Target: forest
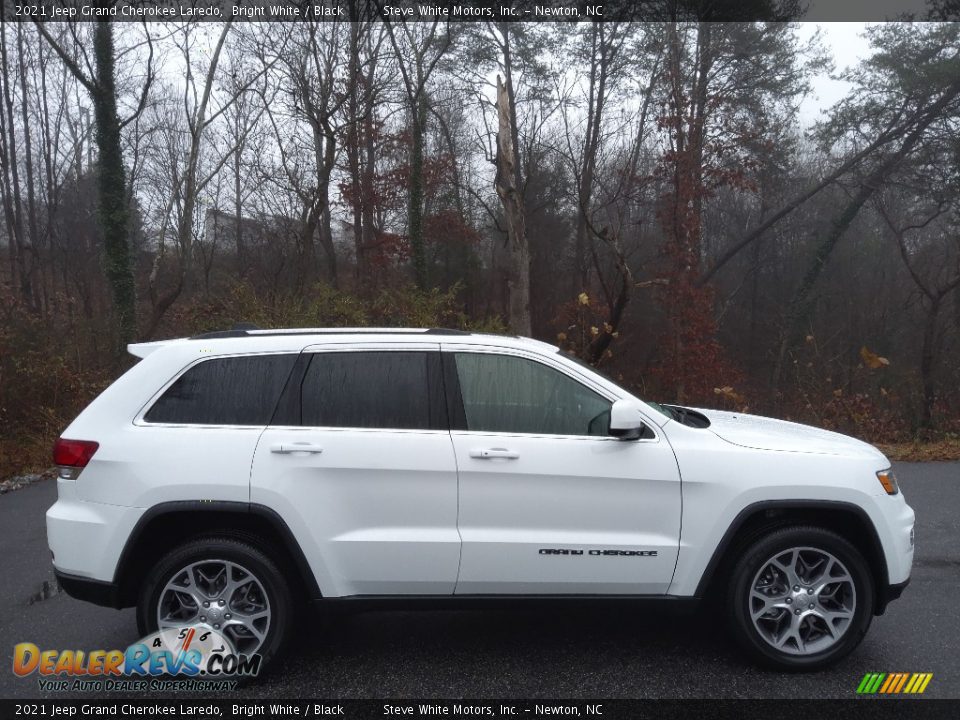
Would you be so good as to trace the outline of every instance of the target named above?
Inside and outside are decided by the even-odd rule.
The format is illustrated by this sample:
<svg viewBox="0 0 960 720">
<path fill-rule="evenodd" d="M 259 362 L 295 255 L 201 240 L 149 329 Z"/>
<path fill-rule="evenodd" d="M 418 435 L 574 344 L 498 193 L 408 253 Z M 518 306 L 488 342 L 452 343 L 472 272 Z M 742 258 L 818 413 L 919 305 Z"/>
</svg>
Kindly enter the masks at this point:
<svg viewBox="0 0 960 720">
<path fill-rule="evenodd" d="M 264 327 L 440 326 L 527 335 L 550 342 L 598 368 L 643 398 L 775 416 L 835 429 L 878 443 L 950 443 L 960 433 L 960 22 L 887 22 L 865 26 L 868 53 L 851 67 L 835 67 L 823 38 L 793 22 L 400 22 L 363 18 L 355 21 L 251 22 L 3 22 L 0 32 L 0 476 L 48 466 L 50 443 L 88 401 L 133 363 L 125 344 L 229 328 L 240 321 Z M 828 72 L 845 81 L 848 92 L 811 122 L 800 106 Z"/>
</svg>

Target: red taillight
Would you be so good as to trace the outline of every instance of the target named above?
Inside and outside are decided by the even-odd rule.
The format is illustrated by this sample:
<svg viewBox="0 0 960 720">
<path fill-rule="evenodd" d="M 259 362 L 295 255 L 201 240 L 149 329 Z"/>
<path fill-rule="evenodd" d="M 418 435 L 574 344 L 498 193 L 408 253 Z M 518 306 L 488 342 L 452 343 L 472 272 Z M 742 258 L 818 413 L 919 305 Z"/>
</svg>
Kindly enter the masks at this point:
<svg viewBox="0 0 960 720">
<path fill-rule="evenodd" d="M 53 456 L 54 464 L 60 468 L 60 476 L 66 479 L 74 479 L 78 476 L 81 469 L 85 467 L 98 449 L 99 445 L 96 441 L 74 440 L 61 438 L 56 441 L 53 450 Z"/>
</svg>

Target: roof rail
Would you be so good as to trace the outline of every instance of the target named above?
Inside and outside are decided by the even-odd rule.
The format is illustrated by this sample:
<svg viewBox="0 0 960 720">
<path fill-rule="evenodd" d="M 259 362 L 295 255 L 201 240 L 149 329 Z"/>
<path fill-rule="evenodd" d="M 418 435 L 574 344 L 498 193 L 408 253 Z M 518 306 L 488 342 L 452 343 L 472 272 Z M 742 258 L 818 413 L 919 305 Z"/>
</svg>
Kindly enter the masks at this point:
<svg viewBox="0 0 960 720">
<path fill-rule="evenodd" d="M 237 337 L 247 337 L 250 331 L 261 329 L 255 324 L 247 322 L 240 322 L 233 325 L 231 329 L 227 330 L 208 332 L 195 335 L 190 337 L 191 340 L 202 339 L 213 339 Z"/>
<path fill-rule="evenodd" d="M 247 323 L 239 323 L 229 330 L 214 331 L 191 336 L 190 340 L 215 339 L 258 336 L 309 335 L 375 334 L 415 334 L 457 336 L 470 336 L 471 332 L 457 329 L 443 328 L 416 329 L 408 328 L 316 328 L 263 330 L 254 325 Z"/>
</svg>

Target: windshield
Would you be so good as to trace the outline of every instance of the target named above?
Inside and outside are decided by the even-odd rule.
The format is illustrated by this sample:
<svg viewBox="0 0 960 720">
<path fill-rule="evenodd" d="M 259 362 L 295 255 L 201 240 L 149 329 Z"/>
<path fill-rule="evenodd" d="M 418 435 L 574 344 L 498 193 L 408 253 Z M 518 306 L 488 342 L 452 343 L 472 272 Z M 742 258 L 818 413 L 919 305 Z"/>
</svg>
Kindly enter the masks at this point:
<svg viewBox="0 0 960 720">
<path fill-rule="evenodd" d="M 644 403 L 658 412 L 671 419 L 676 419 L 675 414 L 665 407 L 659 403 L 652 401 L 644 401 Z"/>
</svg>

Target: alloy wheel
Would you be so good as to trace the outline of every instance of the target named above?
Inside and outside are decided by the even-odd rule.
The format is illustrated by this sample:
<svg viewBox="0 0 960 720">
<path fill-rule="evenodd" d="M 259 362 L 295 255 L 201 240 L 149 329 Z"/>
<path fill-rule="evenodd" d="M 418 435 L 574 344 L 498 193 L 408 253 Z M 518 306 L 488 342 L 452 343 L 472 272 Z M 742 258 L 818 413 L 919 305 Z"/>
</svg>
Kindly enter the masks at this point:
<svg viewBox="0 0 960 720">
<path fill-rule="evenodd" d="M 262 583 L 249 569 L 235 562 L 224 560 L 205 560 L 189 564 L 173 574 L 160 594 L 157 610 L 158 629 L 162 630 L 200 625 L 214 629 L 229 641 L 236 652 L 247 654 L 255 653 L 262 645 L 270 628 L 271 612 L 269 599 Z"/>
<path fill-rule="evenodd" d="M 822 549 L 810 547 L 794 547 L 777 553 L 762 563 L 751 584 L 748 600 L 748 612 L 755 628 L 761 637 L 776 650 L 793 655 L 811 655 L 825 650 L 836 644 L 852 624 L 856 609 L 856 590 L 852 574 L 837 557 Z"/>
</svg>

